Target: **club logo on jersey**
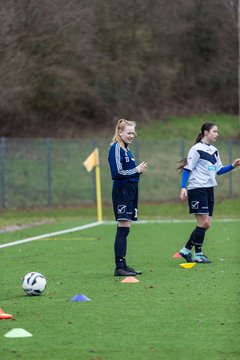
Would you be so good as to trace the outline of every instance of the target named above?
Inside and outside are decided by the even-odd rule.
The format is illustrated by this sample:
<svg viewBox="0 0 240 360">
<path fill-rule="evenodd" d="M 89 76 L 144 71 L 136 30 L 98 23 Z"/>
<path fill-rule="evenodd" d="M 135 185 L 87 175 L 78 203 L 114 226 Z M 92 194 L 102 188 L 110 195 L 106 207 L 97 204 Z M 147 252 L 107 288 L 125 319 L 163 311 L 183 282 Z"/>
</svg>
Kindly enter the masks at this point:
<svg viewBox="0 0 240 360">
<path fill-rule="evenodd" d="M 117 208 L 117 213 L 120 214 L 124 214 L 126 211 L 126 205 L 118 205 Z"/>
<path fill-rule="evenodd" d="M 191 204 L 191 208 L 194 209 L 198 209 L 199 207 L 199 201 L 192 201 Z"/>
<path fill-rule="evenodd" d="M 208 170 L 211 171 L 215 171 L 216 170 L 216 166 L 212 165 L 210 166 L 208 166 Z"/>
</svg>

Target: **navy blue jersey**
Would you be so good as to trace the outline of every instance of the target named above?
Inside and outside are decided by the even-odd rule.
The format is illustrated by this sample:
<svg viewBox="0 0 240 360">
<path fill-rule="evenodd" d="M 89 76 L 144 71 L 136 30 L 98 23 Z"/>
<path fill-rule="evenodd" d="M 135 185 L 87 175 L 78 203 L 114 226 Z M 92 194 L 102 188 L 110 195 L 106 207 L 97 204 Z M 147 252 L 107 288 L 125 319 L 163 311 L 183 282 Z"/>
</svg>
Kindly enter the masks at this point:
<svg viewBox="0 0 240 360">
<path fill-rule="evenodd" d="M 113 186 L 120 186 L 125 182 L 139 182 L 139 174 L 137 169 L 135 160 L 132 155 L 130 149 L 126 146 L 127 151 L 126 152 L 117 141 L 110 146 L 108 159 L 109 163 L 113 182 Z"/>
</svg>

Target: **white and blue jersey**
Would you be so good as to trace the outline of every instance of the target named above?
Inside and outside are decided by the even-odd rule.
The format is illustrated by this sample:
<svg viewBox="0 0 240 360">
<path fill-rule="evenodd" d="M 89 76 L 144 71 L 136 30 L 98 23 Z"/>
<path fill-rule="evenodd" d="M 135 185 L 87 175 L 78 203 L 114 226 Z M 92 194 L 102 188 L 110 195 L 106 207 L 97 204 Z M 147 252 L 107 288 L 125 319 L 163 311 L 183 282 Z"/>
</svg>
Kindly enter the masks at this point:
<svg viewBox="0 0 240 360">
<path fill-rule="evenodd" d="M 217 149 L 210 144 L 206 144 L 202 142 L 198 142 L 191 148 L 188 154 L 187 159 L 187 164 L 183 168 L 191 172 L 189 179 L 188 186 L 188 190 L 198 188 L 206 188 L 213 187 L 217 185 L 216 179 L 216 175 L 223 166 Z"/>
<path fill-rule="evenodd" d="M 127 144 L 125 144 L 127 150 L 125 151 L 117 141 L 110 146 L 108 159 L 110 167 L 112 180 L 113 180 L 113 187 L 121 187 L 124 182 L 139 182 L 139 174 L 137 169 L 135 160 L 130 150 L 127 146 Z"/>
</svg>

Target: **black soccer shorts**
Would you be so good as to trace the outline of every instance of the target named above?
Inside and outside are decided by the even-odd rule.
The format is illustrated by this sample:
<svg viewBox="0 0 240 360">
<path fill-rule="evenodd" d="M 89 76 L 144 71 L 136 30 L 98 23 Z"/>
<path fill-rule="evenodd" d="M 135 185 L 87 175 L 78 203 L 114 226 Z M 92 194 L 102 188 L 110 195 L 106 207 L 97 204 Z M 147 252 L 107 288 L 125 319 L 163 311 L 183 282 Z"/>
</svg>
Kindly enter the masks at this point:
<svg viewBox="0 0 240 360">
<path fill-rule="evenodd" d="M 208 188 L 199 188 L 188 190 L 188 197 L 189 213 L 192 214 L 207 214 L 210 216 L 214 215 L 213 214 L 214 204 L 214 190 L 213 186 Z"/>
<path fill-rule="evenodd" d="M 113 187 L 112 192 L 112 200 L 114 212 L 116 220 L 117 221 L 122 220 L 133 221 L 137 221 L 138 211 L 138 182 L 123 182 L 123 185 L 120 187 Z"/>
</svg>

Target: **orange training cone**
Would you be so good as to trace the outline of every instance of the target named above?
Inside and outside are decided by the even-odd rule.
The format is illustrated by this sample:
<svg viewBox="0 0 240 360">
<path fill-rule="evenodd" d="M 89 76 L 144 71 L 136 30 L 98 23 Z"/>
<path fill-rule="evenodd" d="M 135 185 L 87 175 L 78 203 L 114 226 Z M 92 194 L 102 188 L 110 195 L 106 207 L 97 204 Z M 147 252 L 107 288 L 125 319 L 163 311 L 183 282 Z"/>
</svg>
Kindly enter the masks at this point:
<svg viewBox="0 0 240 360">
<path fill-rule="evenodd" d="M 181 256 L 179 252 L 178 252 L 174 254 L 173 257 L 174 258 L 181 258 Z"/>
<path fill-rule="evenodd" d="M 0 320 L 5 320 L 10 319 L 15 320 L 13 316 L 14 315 L 4 313 L 2 309 L 0 307 Z"/>
<path fill-rule="evenodd" d="M 122 280 L 121 283 L 137 283 L 140 281 L 134 277 L 130 277 L 132 276 L 128 277 L 127 277 Z"/>
</svg>

